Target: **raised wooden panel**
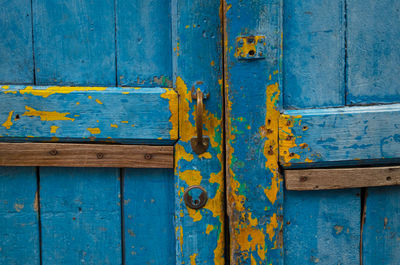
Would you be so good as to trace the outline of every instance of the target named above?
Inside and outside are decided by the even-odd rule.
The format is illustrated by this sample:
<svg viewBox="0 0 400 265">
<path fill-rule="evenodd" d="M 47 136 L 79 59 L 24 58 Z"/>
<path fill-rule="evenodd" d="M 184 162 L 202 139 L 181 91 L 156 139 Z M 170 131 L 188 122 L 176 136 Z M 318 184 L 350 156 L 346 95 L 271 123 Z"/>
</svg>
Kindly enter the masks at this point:
<svg viewBox="0 0 400 265">
<path fill-rule="evenodd" d="M 125 86 L 153 86 L 172 87 L 172 51 L 171 28 L 171 11 L 170 9 L 171 1 L 159 0 L 116 0 L 116 28 L 117 60 L 117 77 L 118 85 Z"/>
<path fill-rule="evenodd" d="M 33 64 L 32 36 L 31 9 L 31 0 L 15 0 L 13 1 L 1 1 L 0 6 L 0 84 L 8 83 L 21 84 L 31 83 L 34 81 Z"/>
<path fill-rule="evenodd" d="M 344 93 L 344 79 L 345 51 L 344 30 L 345 26 L 344 15 L 344 0 L 313 0 L 309 1 L 295 0 L 290 1 L 283 1 L 283 81 L 283 104 L 286 109 L 325 107 L 330 106 L 340 106 L 344 105 L 345 98 Z"/>
<path fill-rule="evenodd" d="M 60 84 L 67 85 L 93 85 L 116 86 L 115 46 L 115 23 L 114 0 L 106 0 L 102 1 L 88 0 L 55 1 L 51 0 L 32 0 L 34 46 L 36 73 L 36 82 L 40 85 Z"/>
<path fill-rule="evenodd" d="M 398 26 L 400 23 L 400 2 L 391 0 L 373 1 L 375 0 L 347 0 L 347 17 L 348 19 L 347 40 L 348 74 L 347 105 L 362 104 L 391 103 L 400 102 L 400 29 Z"/>
</svg>

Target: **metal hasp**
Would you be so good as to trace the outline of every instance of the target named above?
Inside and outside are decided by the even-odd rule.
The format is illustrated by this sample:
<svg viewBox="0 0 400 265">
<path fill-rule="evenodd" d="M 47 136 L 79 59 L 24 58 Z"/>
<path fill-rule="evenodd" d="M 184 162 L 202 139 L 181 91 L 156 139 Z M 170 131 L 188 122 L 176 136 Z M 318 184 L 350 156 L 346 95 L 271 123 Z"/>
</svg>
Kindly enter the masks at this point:
<svg viewBox="0 0 400 265">
<path fill-rule="evenodd" d="M 197 101 L 196 118 L 195 123 L 196 121 L 196 129 L 197 135 L 191 139 L 191 145 L 194 152 L 199 155 L 203 153 L 208 149 L 210 140 L 208 136 L 203 136 L 203 112 L 204 110 L 203 99 L 207 99 L 209 95 L 208 93 L 203 93 L 200 87 L 195 88 L 195 85 L 192 89 L 192 99 L 198 100 Z M 202 85 L 202 83 L 198 81 L 197 85 Z"/>
<path fill-rule="evenodd" d="M 259 59 L 265 58 L 266 50 L 266 45 L 265 36 L 244 36 L 242 37 L 237 37 L 236 40 L 236 46 L 235 57 L 246 60 Z"/>
<path fill-rule="evenodd" d="M 184 196 L 183 196 L 185 204 L 190 208 L 193 209 L 199 209 L 205 206 L 206 203 L 208 199 L 208 195 L 206 191 L 203 187 L 196 185 L 195 186 L 191 186 L 184 192 Z"/>
</svg>

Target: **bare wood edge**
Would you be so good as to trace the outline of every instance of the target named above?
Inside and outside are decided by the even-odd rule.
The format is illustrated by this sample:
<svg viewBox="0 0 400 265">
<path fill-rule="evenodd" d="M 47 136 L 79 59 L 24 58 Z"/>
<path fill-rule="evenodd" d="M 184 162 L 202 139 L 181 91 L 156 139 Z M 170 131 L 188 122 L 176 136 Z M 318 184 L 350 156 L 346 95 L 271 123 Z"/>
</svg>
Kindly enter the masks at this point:
<svg viewBox="0 0 400 265">
<path fill-rule="evenodd" d="M 286 190 L 321 190 L 338 189 L 355 188 L 368 187 L 385 186 L 400 185 L 400 166 L 392 166 L 390 167 L 377 167 L 355 168 L 325 169 L 314 169 L 292 170 L 284 170 Z"/>
<path fill-rule="evenodd" d="M 124 145 L 92 144 L 48 143 L 0 143 L 0 166 L 43 166 L 66 167 L 108 167 L 131 168 L 173 168 L 173 146 Z"/>
</svg>

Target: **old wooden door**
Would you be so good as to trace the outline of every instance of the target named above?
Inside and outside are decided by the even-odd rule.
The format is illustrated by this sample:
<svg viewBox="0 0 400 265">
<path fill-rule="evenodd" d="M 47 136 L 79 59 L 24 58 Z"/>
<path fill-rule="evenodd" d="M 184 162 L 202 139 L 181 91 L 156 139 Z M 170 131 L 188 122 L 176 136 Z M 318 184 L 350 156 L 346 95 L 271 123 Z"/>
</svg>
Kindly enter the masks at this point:
<svg viewBox="0 0 400 265">
<path fill-rule="evenodd" d="M 400 98 L 400 29 L 400 5 L 398 1 L 367 1 L 355 0 L 309 1 L 292 0 L 252 1 L 227 0 L 225 7 L 226 18 L 225 23 L 226 65 L 227 179 L 228 213 L 230 217 L 230 260 L 234 264 L 399 264 L 400 254 L 400 203 L 400 189 L 394 185 L 399 183 L 400 140 L 399 136 Z"/>
<path fill-rule="evenodd" d="M 0 179 L 0 264 L 224 264 L 224 199 L 222 128 L 222 63 L 220 5 L 218 1 L 110 0 L 103 1 L 83 0 L 62 1 L 44 0 L 26 0 L 6 1 L 0 0 L 0 11 Z M 190 140 L 197 135 L 195 123 L 203 121 L 198 127 L 209 140 L 209 148 L 200 154 L 193 152 Z M 205 93 L 203 114 L 197 110 L 196 103 L 202 103 L 192 98 L 192 89 Z M 195 210 L 185 204 L 184 193 L 194 186 L 188 193 L 187 201 L 195 208 L 208 199 L 203 208 Z"/>
</svg>

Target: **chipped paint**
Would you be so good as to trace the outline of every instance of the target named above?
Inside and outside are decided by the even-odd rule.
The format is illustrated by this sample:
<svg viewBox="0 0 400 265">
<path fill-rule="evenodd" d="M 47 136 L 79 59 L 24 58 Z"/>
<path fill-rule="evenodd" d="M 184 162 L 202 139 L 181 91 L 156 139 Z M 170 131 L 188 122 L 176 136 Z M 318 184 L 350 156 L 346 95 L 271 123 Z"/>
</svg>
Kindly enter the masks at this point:
<svg viewBox="0 0 400 265">
<path fill-rule="evenodd" d="M 68 94 L 74 92 L 79 92 L 98 91 L 103 91 L 107 89 L 106 87 L 78 87 L 58 86 L 54 86 L 48 87 L 44 89 L 39 87 L 27 86 L 26 88 L 19 91 L 20 94 L 29 94 L 46 98 L 54 94 Z"/>
<path fill-rule="evenodd" d="M 73 121 L 76 119 L 68 117 L 66 116 L 70 114 L 71 113 L 61 113 L 54 111 L 39 111 L 34 109 L 34 108 L 27 106 L 25 106 L 26 111 L 23 115 L 22 113 L 23 116 L 36 117 L 40 117 L 42 121 L 60 121 L 64 120 Z"/>
<path fill-rule="evenodd" d="M 101 132 L 102 131 L 98 128 L 87 128 L 88 131 L 92 134 L 100 134 Z"/>
<path fill-rule="evenodd" d="M 291 149 L 297 146 L 296 142 L 296 138 L 293 134 L 292 129 L 295 124 L 301 125 L 301 116 L 281 115 L 279 121 L 279 153 L 280 161 L 286 165 L 290 165 L 290 161 L 294 159 L 299 159 L 301 155 L 291 152 L 290 148 Z"/>
<path fill-rule="evenodd" d="M 98 99 L 94 100 L 99 104 L 104 104 Z"/>
<path fill-rule="evenodd" d="M 190 265 L 196 265 L 196 258 L 198 254 L 196 252 L 194 255 L 193 253 L 190 257 Z"/>
<path fill-rule="evenodd" d="M 252 36 L 251 40 L 253 41 L 249 42 L 249 38 L 247 37 L 237 37 L 236 39 L 236 43 L 242 43 L 242 46 L 238 45 L 236 48 L 234 56 L 238 58 L 241 57 L 246 57 L 251 51 L 255 52 L 257 49 L 257 45 L 260 41 L 260 40 L 264 41 L 262 43 L 263 46 L 266 46 L 266 44 L 264 40 L 266 38 L 263 36 Z"/>
<path fill-rule="evenodd" d="M 57 126 L 51 126 L 50 133 L 56 133 L 56 132 L 59 127 Z"/>
<path fill-rule="evenodd" d="M 14 111 L 10 111 L 8 115 L 7 120 L 1 125 L 7 129 L 10 129 L 13 124 L 12 119 L 12 118 Z"/>
<path fill-rule="evenodd" d="M 111 124 L 109 125 L 113 128 L 118 128 L 118 125 L 116 124 Z"/>
<path fill-rule="evenodd" d="M 172 127 L 170 131 L 170 135 L 171 139 L 177 139 L 178 137 L 178 98 L 176 92 L 172 89 L 166 88 L 166 92 L 161 95 L 162 98 L 168 99 L 169 103 L 169 109 L 171 113 L 170 119 L 169 120 L 172 125 Z"/>
</svg>

